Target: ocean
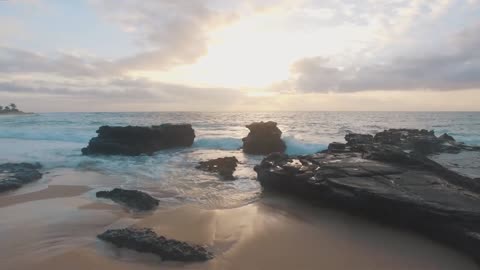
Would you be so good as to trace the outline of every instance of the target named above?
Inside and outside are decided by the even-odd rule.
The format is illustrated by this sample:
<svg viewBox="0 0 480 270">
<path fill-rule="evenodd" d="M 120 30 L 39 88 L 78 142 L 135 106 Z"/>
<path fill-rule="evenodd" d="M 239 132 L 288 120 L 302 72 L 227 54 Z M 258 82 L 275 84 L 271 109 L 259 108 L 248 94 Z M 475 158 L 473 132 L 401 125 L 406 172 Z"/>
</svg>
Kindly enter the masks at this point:
<svg viewBox="0 0 480 270">
<path fill-rule="evenodd" d="M 283 132 L 282 138 L 286 141 L 288 154 L 310 154 L 325 149 L 331 141 L 342 141 L 347 132 L 375 133 L 388 128 L 415 128 L 434 129 L 437 135 L 447 132 L 458 140 L 473 145 L 480 145 L 480 112 L 144 112 L 140 113 L 47 113 L 19 116 L 0 116 L 0 162 L 41 162 L 47 171 L 65 168 L 83 171 L 92 171 L 108 175 L 115 178 L 118 187 L 146 190 L 168 205 L 197 204 L 207 208 L 230 208 L 247 204 L 259 198 L 261 189 L 255 178 L 253 167 L 261 161 L 262 157 L 243 154 L 239 149 L 242 144 L 241 139 L 248 134 L 247 124 L 257 121 L 276 121 Z M 87 145 L 89 140 L 96 135 L 95 131 L 102 125 L 157 125 L 163 123 L 191 123 L 196 133 L 194 145 L 190 148 L 183 148 L 161 151 L 152 156 L 127 157 L 115 156 L 82 156 L 80 150 Z M 198 161 L 225 156 L 236 156 L 242 163 L 235 173 L 237 181 L 220 181 L 216 175 L 194 169 Z M 98 182 L 90 185 L 96 190 L 113 187 Z"/>
</svg>

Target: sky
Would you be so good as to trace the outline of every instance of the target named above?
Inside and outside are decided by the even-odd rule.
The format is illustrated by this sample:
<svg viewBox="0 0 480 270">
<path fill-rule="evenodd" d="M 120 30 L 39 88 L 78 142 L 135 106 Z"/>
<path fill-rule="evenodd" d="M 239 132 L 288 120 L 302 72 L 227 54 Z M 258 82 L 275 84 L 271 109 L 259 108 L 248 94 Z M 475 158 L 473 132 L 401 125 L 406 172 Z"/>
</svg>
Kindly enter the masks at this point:
<svg viewBox="0 0 480 270">
<path fill-rule="evenodd" d="M 22 110 L 40 112 L 75 111 L 406 111 L 480 111 L 480 0 L 241 0 L 0 0 L 0 106 L 15 102 Z"/>
</svg>

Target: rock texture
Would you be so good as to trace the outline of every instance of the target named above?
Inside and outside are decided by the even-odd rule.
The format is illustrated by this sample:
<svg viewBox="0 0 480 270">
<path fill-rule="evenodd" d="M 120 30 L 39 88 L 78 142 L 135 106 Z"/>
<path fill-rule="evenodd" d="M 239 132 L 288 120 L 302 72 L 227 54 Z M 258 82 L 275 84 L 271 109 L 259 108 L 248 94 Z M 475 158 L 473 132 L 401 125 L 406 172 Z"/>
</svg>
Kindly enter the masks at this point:
<svg viewBox="0 0 480 270">
<path fill-rule="evenodd" d="M 158 236 L 153 230 L 146 228 L 127 228 L 123 229 L 109 230 L 97 236 L 100 239 L 111 243 L 118 247 L 131 249 L 140 252 L 156 254 L 162 258 L 162 260 L 190 262 L 201 261 L 205 261 L 213 258 L 213 254 L 206 250 L 204 247 L 196 245 L 191 245 L 187 243 L 168 239 L 162 236 Z"/>
<path fill-rule="evenodd" d="M 210 172 L 218 173 L 224 180 L 235 180 L 235 177 L 233 175 L 238 163 L 238 161 L 236 157 L 225 157 L 223 158 L 219 158 L 206 161 L 202 161 L 198 163 L 200 164 L 195 168 L 202 170 Z"/>
<path fill-rule="evenodd" d="M 122 127 L 102 126 L 97 130 L 98 136 L 91 139 L 88 146 L 82 149 L 82 153 L 85 155 L 101 154 L 108 155 L 127 155 L 134 156 L 144 154 L 150 155 L 159 150 L 176 147 L 186 147 L 192 145 L 195 137 L 194 130 L 190 124 L 163 124 L 158 126 L 145 127 L 133 126 Z"/>
<path fill-rule="evenodd" d="M 96 197 L 101 198 L 106 198 L 136 210 L 145 211 L 151 210 L 157 207 L 159 203 L 159 201 L 148 194 L 147 193 L 135 190 L 128 190 L 117 188 L 110 191 L 100 191 L 96 193 Z"/>
<path fill-rule="evenodd" d="M 325 152 L 306 156 L 289 156 L 281 154 L 272 154 L 267 157 L 255 168 L 258 178 L 265 191 L 278 191 L 296 195 L 311 202 L 322 203 L 376 219 L 380 221 L 421 232 L 430 237 L 447 243 L 463 251 L 480 261 L 480 181 L 469 178 L 447 169 L 427 157 L 423 151 L 417 151 L 419 141 L 428 141 L 428 145 L 434 144 L 434 151 L 451 151 L 453 148 L 471 150 L 474 149 L 460 144 L 438 145 L 433 132 L 413 130 L 391 130 L 375 135 L 373 142 L 362 140 L 350 141 L 345 148 L 334 146 Z"/>
<path fill-rule="evenodd" d="M 243 144 L 243 152 L 250 154 L 266 155 L 270 153 L 277 152 L 283 152 L 286 150 L 286 146 L 281 137 L 282 132 L 280 130 L 277 126 L 277 123 L 269 121 L 270 122 L 255 122 L 251 124 L 246 126 L 250 131 L 246 138 L 242 138 Z"/>
<path fill-rule="evenodd" d="M 474 147 L 468 146 L 462 143 L 457 143 L 453 137 L 447 134 L 444 134 L 439 137 L 435 137 L 434 131 L 411 129 L 391 129 L 378 133 L 374 137 L 374 142 L 377 143 L 397 146 L 405 150 L 411 150 L 426 155 L 437 153 L 449 152 L 452 153 L 458 153 L 465 150 L 480 150 L 480 147 Z"/>
<path fill-rule="evenodd" d="M 42 174 L 39 170 L 42 166 L 38 163 L 30 164 L 32 163 L 7 163 L 3 164 L 0 164 L 0 192 L 8 191 L 19 188 L 25 184 L 38 180 L 42 178 Z"/>
</svg>

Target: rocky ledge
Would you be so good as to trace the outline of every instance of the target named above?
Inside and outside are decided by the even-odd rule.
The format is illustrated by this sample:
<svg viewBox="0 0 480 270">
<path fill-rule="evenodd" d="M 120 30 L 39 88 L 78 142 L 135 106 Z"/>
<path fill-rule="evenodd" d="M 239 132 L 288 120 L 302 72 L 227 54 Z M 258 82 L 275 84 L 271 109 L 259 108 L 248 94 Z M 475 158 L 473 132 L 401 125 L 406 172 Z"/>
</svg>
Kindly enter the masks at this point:
<svg viewBox="0 0 480 270">
<path fill-rule="evenodd" d="M 135 190 L 128 190 L 117 188 L 110 191 L 100 191 L 96 193 L 96 197 L 101 198 L 106 198 L 118 203 L 126 206 L 135 210 L 144 211 L 152 210 L 158 206 L 159 201 L 148 194 L 147 193 Z"/>
<path fill-rule="evenodd" d="M 281 138 L 282 132 L 277 126 L 276 122 L 268 121 L 270 122 L 255 122 L 251 124 L 246 126 L 250 131 L 246 138 L 242 138 L 243 144 L 243 152 L 250 154 L 262 155 L 266 155 L 275 152 L 283 152 L 286 150 L 286 146 Z"/>
<path fill-rule="evenodd" d="M 102 126 L 97 130 L 98 136 L 91 139 L 88 146 L 82 149 L 82 153 L 85 155 L 102 154 L 107 155 L 125 155 L 134 156 L 144 154 L 150 155 L 157 151 L 175 147 L 187 147 L 192 145 L 195 137 L 194 130 L 190 124 L 164 124 L 157 126 L 146 127 L 134 126 L 121 127 L 109 126 Z"/>
<path fill-rule="evenodd" d="M 100 239 L 111 243 L 118 247 L 131 249 L 140 252 L 156 254 L 162 258 L 162 260 L 173 261 L 193 262 L 198 261 L 205 261 L 213 258 L 213 254 L 208 251 L 202 246 L 187 244 L 189 243 L 168 239 L 162 236 L 158 236 L 153 230 L 146 228 L 127 228 L 123 229 L 109 230 L 97 236 Z"/>
<path fill-rule="evenodd" d="M 24 185 L 31 182 L 38 180 L 42 178 L 42 174 L 39 170 L 42 166 L 38 163 L 30 164 L 32 163 L 6 163 L 4 164 L 0 164 L 0 192 L 8 191 L 19 188 Z"/>
<path fill-rule="evenodd" d="M 272 154 L 267 157 L 255 168 L 258 178 L 265 191 L 277 191 L 295 195 L 311 202 L 320 203 L 352 212 L 358 215 L 362 215 L 384 222 L 420 232 L 431 238 L 444 242 L 467 253 L 480 262 L 480 181 L 466 177 L 443 167 L 427 157 L 424 153 L 447 151 L 476 150 L 474 148 L 455 143 L 452 139 L 445 140 L 446 136 L 435 137 L 434 132 L 415 130 L 391 130 L 372 136 L 356 136 L 351 134 L 346 136 L 347 144 L 334 143 L 324 152 L 306 156 L 289 156 L 282 154 Z"/>
<path fill-rule="evenodd" d="M 234 157 L 227 157 L 214 159 L 206 161 L 201 161 L 197 167 L 196 165 L 196 168 L 201 170 L 210 172 L 217 173 L 225 180 L 235 180 L 235 178 L 233 174 L 237 166 L 238 162 L 237 158 L 233 156 Z"/>
</svg>

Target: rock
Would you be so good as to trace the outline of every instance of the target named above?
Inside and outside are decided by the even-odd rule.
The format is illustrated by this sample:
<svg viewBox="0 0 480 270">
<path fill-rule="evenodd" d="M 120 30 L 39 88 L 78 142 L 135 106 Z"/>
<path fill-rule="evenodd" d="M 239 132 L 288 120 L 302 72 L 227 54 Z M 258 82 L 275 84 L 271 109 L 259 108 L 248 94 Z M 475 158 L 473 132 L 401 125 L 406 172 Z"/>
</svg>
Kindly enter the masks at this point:
<svg viewBox="0 0 480 270">
<path fill-rule="evenodd" d="M 97 130 L 98 136 L 91 139 L 88 146 L 82 149 L 82 153 L 85 155 L 101 154 L 108 155 L 125 155 L 134 156 L 144 154 L 150 155 L 159 150 L 177 147 L 186 147 L 192 145 L 195 137 L 194 130 L 190 124 L 163 124 L 158 126 L 144 127 L 134 126 L 120 127 L 102 126 Z"/>
<path fill-rule="evenodd" d="M 349 133 L 344 137 L 347 142 L 346 146 L 351 150 L 362 152 L 368 151 L 368 149 L 373 145 L 384 145 L 395 146 L 405 151 L 414 151 L 423 155 L 429 155 L 441 153 L 458 153 L 462 151 L 476 151 L 480 150 L 480 147 L 470 146 L 455 142 L 454 138 L 446 134 L 436 138 L 434 131 L 430 131 L 423 129 L 389 129 L 378 133 L 374 136 L 367 134 L 363 134 Z"/>
<path fill-rule="evenodd" d="M 234 180 L 235 178 L 233 175 L 233 173 L 237 167 L 238 161 L 236 157 L 225 157 L 223 158 L 219 158 L 206 161 L 199 162 L 199 165 L 195 168 L 205 171 L 219 173 L 220 176 L 225 180 Z"/>
<path fill-rule="evenodd" d="M 275 122 L 270 121 L 268 122 L 255 122 L 251 124 L 246 126 L 250 131 L 247 137 L 242 139 L 243 143 L 243 152 L 250 154 L 266 155 L 275 152 L 284 152 L 286 149 L 286 144 L 282 141 L 281 136 L 282 133 Z"/>
<path fill-rule="evenodd" d="M 42 178 L 42 174 L 39 170 L 42 166 L 38 163 L 30 164 L 32 163 L 7 163 L 3 164 L 0 164 L 0 192 L 8 191 L 19 188 L 25 184 L 38 180 Z"/>
<path fill-rule="evenodd" d="M 442 151 L 442 141 L 435 136 L 434 131 L 430 131 L 423 129 L 390 129 L 382 131 L 376 134 L 374 138 L 374 142 L 377 143 L 398 146 L 405 150 L 417 151 L 417 152 L 422 154 L 427 155 L 437 152 Z"/>
<path fill-rule="evenodd" d="M 346 142 L 347 140 L 347 145 L 351 146 L 352 145 L 371 144 L 373 141 L 373 136 L 369 134 L 362 134 L 352 133 L 348 133 L 345 137 Z"/>
<path fill-rule="evenodd" d="M 329 152 L 341 152 L 345 151 L 346 147 L 346 144 L 337 142 L 333 142 L 329 144 L 327 150 Z"/>
<path fill-rule="evenodd" d="M 185 242 L 167 239 L 162 236 L 158 236 L 152 229 L 144 228 L 127 228 L 123 229 L 108 230 L 97 236 L 101 240 L 109 242 L 120 248 L 128 248 L 139 252 L 156 254 L 166 261 L 177 261 L 188 262 L 205 261 L 213 258 L 213 254 L 206 250 L 204 247 L 196 245 L 191 245 Z"/>
<path fill-rule="evenodd" d="M 314 203 L 322 202 L 322 204 L 372 218 L 385 223 L 420 232 L 431 238 L 448 244 L 480 260 L 480 183 L 477 179 L 468 178 L 446 168 L 417 152 L 409 152 L 396 145 L 374 143 L 365 148 L 366 152 L 358 152 L 348 147 L 343 153 L 327 152 L 305 156 L 269 155 L 254 169 L 265 192 L 273 191 L 286 193 Z M 405 138 L 400 136 L 401 141 Z"/>
<path fill-rule="evenodd" d="M 136 210 L 145 211 L 151 210 L 157 207 L 159 203 L 159 201 L 148 194 L 137 190 L 128 190 L 117 188 L 110 191 L 100 191 L 96 193 L 96 198 L 105 198 L 110 199 L 115 202 L 122 204 L 128 207 Z"/>
<path fill-rule="evenodd" d="M 455 142 L 455 139 L 451 136 L 446 133 L 445 133 L 439 137 L 438 138 L 439 140 L 447 142 Z"/>
</svg>

